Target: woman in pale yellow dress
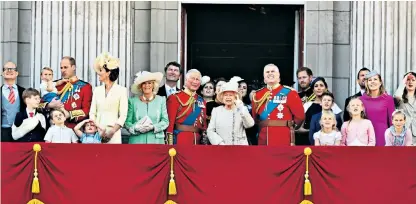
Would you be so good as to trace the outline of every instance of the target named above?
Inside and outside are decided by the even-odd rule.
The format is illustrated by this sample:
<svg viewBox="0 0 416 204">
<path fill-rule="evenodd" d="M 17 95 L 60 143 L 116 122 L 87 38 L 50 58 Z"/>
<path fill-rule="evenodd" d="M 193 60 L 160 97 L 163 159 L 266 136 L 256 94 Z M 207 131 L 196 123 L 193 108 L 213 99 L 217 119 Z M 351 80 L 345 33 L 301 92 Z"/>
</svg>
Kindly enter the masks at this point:
<svg viewBox="0 0 416 204">
<path fill-rule="evenodd" d="M 115 83 L 119 75 L 119 60 L 105 53 L 95 59 L 94 69 L 97 73 L 100 81 L 103 85 L 96 87 L 93 92 L 93 96 L 89 115 L 91 119 L 101 126 L 106 127 L 106 132 L 102 137 L 103 141 L 107 141 L 111 144 L 122 144 L 121 131 L 127 116 L 128 104 L 127 88 L 126 88 Z"/>
</svg>

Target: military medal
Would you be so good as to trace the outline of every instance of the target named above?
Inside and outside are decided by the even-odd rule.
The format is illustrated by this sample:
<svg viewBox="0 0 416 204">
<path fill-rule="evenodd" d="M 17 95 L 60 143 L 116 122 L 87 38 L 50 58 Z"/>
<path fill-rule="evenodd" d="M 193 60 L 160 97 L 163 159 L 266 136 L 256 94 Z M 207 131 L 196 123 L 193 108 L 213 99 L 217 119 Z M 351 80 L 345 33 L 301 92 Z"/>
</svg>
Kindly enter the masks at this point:
<svg viewBox="0 0 416 204">
<path fill-rule="evenodd" d="M 278 119 L 282 119 L 284 115 L 282 112 L 279 112 L 277 115 Z"/>
<path fill-rule="evenodd" d="M 74 107 L 74 110 L 77 106 L 76 102 L 73 102 L 71 105 L 73 109 Z"/>
<path fill-rule="evenodd" d="M 77 93 L 73 95 L 73 98 L 76 100 L 78 100 L 80 97 Z"/>
<path fill-rule="evenodd" d="M 286 103 L 287 101 L 287 97 L 286 96 L 282 96 L 281 99 L 280 103 Z"/>
<path fill-rule="evenodd" d="M 278 104 L 280 105 L 277 107 L 280 112 L 283 111 L 284 107 L 282 104 Z"/>
</svg>

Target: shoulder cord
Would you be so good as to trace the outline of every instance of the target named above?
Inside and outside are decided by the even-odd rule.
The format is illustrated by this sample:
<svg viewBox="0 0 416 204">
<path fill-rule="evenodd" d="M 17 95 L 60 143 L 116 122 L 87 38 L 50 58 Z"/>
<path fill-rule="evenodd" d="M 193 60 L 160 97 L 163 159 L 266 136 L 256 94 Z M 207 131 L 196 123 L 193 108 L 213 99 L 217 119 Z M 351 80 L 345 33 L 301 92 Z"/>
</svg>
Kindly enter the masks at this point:
<svg viewBox="0 0 416 204">
<path fill-rule="evenodd" d="M 185 115 L 188 111 L 191 106 L 191 103 L 192 105 L 195 101 L 195 98 L 192 96 L 190 97 L 186 103 L 182 103 L 182 102 L 176 94 L 175 95 L 175 96 L 179 102 L 181 106 L 178 110 L 179 112 L 182 106 L 187 106 L 187 107 L 184 112 L 181 112 L 183 113 L 175 118 L 178 119 L 179 119 Z"/>
<path fill-rule="evenodd" d="M 253 102 L 255 103 L 256 107 L 255 111 L 257 114 L 260 108 L 268 99 L 271 94 L 271 91 L 270 90 L 266 92 L 261 99 L 257 100 L 256 101 L 255 94 L 253 96 Z"/>
</svg>

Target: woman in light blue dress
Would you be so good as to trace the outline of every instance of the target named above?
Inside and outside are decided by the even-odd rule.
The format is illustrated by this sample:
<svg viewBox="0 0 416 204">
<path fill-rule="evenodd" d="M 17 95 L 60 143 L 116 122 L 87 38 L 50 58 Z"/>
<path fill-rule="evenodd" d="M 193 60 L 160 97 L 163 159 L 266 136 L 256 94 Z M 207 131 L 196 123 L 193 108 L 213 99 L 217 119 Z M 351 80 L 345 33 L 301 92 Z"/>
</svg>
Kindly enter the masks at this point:
<svg viewBox="0 0 416 204">
<path fill-rule="evenodd" d="M 159 87 L 159 84 L 163 77 L 163 74 L 159 72 L 153 73 L 144 71 L 136 74 L 136 78 L 133 85 L 131 87 L 131 92 L 136 95 L 128 99 L 128 113 L 125 125 L 131 134 L 129 140 L 129 144 L 165 144 L 165 137 L 164 130 L 168 127 L 169 123 L 166 106 L 166 101 L 165 97 L 156 95 Z"/>
</svg>

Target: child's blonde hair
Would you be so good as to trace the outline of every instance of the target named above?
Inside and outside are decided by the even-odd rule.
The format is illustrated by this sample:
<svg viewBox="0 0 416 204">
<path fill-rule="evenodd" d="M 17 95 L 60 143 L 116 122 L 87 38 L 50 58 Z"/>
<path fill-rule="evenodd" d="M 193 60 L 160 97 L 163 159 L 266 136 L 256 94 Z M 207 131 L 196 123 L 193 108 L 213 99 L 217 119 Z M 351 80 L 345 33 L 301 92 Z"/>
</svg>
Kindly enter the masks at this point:
<svg viewBox="0 0 416 204">
<path fill-rule="evenodd" d="M 394 117 L 394 116 L 399 115 L 403 115 L 405 121 L 406 119 L 406 115 L 403 110 L 399 109 L 397 110 L 395 110 L 392 114 L 392 121 Z"/>
<path fill-rule="evenodd" d="M 328 116 L 331 117 L 334 123 L 332 127 L 333 130 L 336 130 L 337 129 L 336 125 L 337 125 L 336 117 L 334 113 L 331 111 L 330 111 L 324 110 L 326 111 L 322 111 L 322 113 L 321 118 L 319 124 L 320 122 L 321 129 L 323 129 L 322 120 L 322 119 L 324 116 Z"/>
<path fill-rule="evenodd" d="M 52 72 L 53 75 L 53 71 L 50 67 L 43 67 L 41 71 L 41 75 L 45 69 L 46 70 L 47 70 Z"/>
<path fill-rule="evenodd" d="M 359 97 L 352 97 L 347 106 L 347 110 L 349 115 L 350 115 L 350 116 L 352 120 L 352 115 L 350 109 L 350 105 L 353 100 L 357 100 L 360 101 L 361 105 L 363 109 L 360 114 L 360 115 L 362 119 L 366 119 L 365 110 L 364 104 L 363 103 Z"/>
</svg>

